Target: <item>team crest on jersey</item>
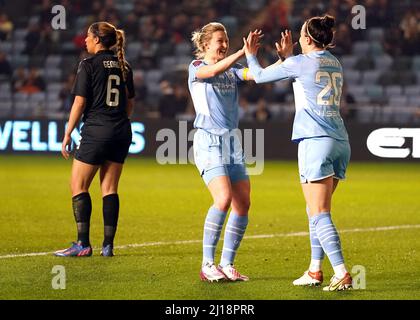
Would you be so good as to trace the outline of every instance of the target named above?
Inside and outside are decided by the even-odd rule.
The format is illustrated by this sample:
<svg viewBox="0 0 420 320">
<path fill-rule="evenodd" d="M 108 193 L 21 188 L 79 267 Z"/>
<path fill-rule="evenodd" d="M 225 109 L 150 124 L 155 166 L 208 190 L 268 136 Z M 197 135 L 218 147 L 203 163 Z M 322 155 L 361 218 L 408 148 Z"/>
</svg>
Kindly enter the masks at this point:
<svg viewBox="0 0 420 320">
<path fill-rule="evenodd" d="M 202 61 L 200 60 L 196 60 L 193 62 L 193 66 L 196 67 L 200 65 L 201 63 L 202 65 Z"/>
<path fill-rule="evenodd" d="M 234 81 L 235 77 L 234 73 L 232 73 L 234 72 L 230 70 L 226 72 L 226 74 L 229 79 L 229 80 Z"/>
</svg>

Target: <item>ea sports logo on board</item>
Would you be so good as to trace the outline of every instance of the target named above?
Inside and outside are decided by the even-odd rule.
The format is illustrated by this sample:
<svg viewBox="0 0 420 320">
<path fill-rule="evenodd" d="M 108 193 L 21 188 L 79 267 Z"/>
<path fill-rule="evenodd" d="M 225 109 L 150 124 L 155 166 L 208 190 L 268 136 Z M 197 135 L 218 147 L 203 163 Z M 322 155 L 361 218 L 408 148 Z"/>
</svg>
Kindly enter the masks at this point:
<svg viewBox="0 0 420 320">
<path fill-rule="evenodd" d="M 413 158 L 420 158 L 420 128 L 383 128 L 372 131 L 367 139 L 367 149 L 374 155 L 383 158 L 406 158 L 410 156 Z M 412 147 L 404 146 L 410 138 L 412 141 Z"/>
</svg>

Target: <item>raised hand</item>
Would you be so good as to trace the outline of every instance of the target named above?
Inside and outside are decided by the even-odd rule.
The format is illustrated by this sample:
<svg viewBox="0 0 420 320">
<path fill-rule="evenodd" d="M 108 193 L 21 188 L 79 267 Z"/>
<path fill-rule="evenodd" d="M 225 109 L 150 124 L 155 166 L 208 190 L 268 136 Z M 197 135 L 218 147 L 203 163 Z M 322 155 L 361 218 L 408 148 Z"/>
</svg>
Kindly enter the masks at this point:
<svg viewBox="0 0 420 320">
<path fill-rule="evenodd" d="M 293 55 L 293 49 L 294 45 L 292 39 L 292 34 L 290 30 L 285 30 L 285 31 L 281 33 L 280 45 L 277 41 L 275 44 L 278 56 L 283 59 Z"/>
<path fill-rule="evenodd" d="M 243 40 L 244 44 L 243 49 L 246 55 L 256 55 L 260 46 L 260 39 L 263 37 L 262 30 L 257 29 L 253 31 L 250 31 L 246 39 L 244 37 Z"/>
</svg>

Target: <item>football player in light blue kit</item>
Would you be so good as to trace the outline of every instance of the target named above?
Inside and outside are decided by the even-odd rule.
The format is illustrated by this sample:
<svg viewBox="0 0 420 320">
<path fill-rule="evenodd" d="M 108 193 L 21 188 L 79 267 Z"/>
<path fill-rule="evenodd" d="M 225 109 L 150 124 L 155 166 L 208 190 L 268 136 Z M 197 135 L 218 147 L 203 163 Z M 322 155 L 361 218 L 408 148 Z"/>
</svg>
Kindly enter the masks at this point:
<svg viewBox="0 0 420 320">
<path fill-rule="evenodd" d="M 206 25 L 200 30 L 193 33 L 192 41 L 196 49 L 196 59 L 189 65 L 189 76 L 188 83 L 196 114 L 194 125 L 197 129 L 193 141 L 195 163 L 213 198 L 214 202 L 208 211 L 204 224 L 203 247 L 203 258 L 200 276 L 203 281 L 217 281 L 225 279 L 233 281 L 247 281 L 248 277 L 239 273 L 234 265 L 234 259 L 248 224 L 248 212 L 250 205 L 250 184 L 244 161 L 244 157 L 241 145 L 235 131 L 238 127 L 238 83 L 247 80 L 253 80 L 252 76 L 248 73 L 248 69 L 236 63 L 244 54 L 244 47 L 228 57 L 229 41 L 225 27 L 219 23 L 213 22 Z M 232 208 L 225 231 L 221 262 L 217 267 L 214 260 L 215 251 L 227 213 L 230 207 Z"/>
<path fill-rule="evenodd" d="M 292 140 L 298 143 L 298 161 L 300 180 L 307 206 L 311 245 L 311 261 L 309 269 L 304 272 L 303 276 L 293 282 L 294 285 L 304 286 L 311 285 L 320 285 L 323 280 L 321 265 L 325 253 L 328 257 L 333 267 L 335 273 L 325 291 L 345 290 L 352 287 L 352 279 L 345 266 L 338 232 L 331 218 L 331 202 L 333 193 L 339 181 L 345 178 L 345 173 L 350 157 L 350 148 L 347 132 L 339 112 L 340 98 L 342 90 L 343 78 L 342 68 L 339 62 L 328 50 L 333 40 L 333 28 L 336 20 L 331 16 L 327 15 L 323 17 L 314 17 L 306 21 L 301 28 L 299 41 L 303 53 L 293 57 L 293 43 L 290 31 L 284 31 L 280 43 L 276 43 L 277 51 L 281 59 L 276 63 L 264 69 L 259 64 L 256 57 L 259 45 L 258 37 L 253 35 L 244 41 L 248 65 L 257 83 L 288 79 L 294 79 L 293 87 L 295 98 L 296 111 L 293 127 Z"/>
</svg>

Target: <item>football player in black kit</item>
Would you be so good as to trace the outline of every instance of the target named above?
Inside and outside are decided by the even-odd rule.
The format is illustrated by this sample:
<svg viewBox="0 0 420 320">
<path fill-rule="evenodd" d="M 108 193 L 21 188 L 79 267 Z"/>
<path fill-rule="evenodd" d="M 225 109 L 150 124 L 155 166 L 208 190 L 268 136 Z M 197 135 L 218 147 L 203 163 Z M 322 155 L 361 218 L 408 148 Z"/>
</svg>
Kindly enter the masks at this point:
<svg viewBox="0 0 420 320">
<path fill-rule="evenodd" d="M 131 141 L 132 137 L 130 118 L 134 104 L 134 91 L 132 71 L 124 57 L 124 45 L 125 39 L 123 31 L 115 28 L 112 24 L 105 22 L 96 22 L 89 27 L 85 41 L 88 53 L 94 55 L 80 62 L 72 92 L 75 97 L 70 114 L 68 124 L 62 144 L 62 154 L 65 159 L 69 158 L 69 150 L 71 143 L 71 134 L 83 114 L 83 124 L 81 131 L 81 140 L 75 151 L 71 176 L 72 207 L 77 226 L 78 240 L 69 248 L 55 252 L 55 256 L 71 257 L 92 256 L 92 249 L 89 238 L 90 220 L 92 208 L 89 187 L 99 168 L 100 174 L 100 184 L 103 200 L 104 238 L 101 255 L 109 257 L 113 256 L 113 242 L 117 227 L 119 212 L 118 184 Z M 116 54 L 111 50 L 114 46 L 116 50 Z"/>
</svg>

